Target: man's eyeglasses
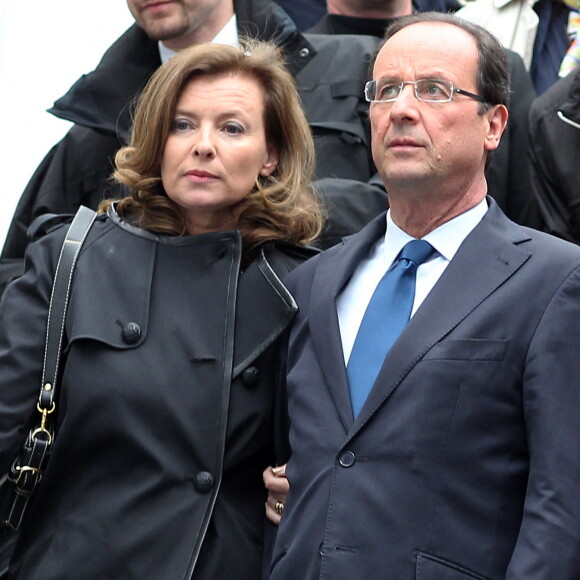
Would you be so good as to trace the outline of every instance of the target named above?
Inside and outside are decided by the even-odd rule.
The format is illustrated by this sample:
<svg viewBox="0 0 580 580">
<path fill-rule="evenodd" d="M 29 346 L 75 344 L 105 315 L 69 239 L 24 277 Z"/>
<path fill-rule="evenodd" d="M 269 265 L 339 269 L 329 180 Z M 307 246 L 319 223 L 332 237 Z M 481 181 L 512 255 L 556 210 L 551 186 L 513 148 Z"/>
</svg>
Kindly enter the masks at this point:
<svg viewBox="0 0 580 580">
<path fill-rule="evenodd" d="M 455 88 L 452 82 L 444 79 L 421 79 L 414 81 L 401 81 L 390 79 L 369 80 L 365 86 L 365 97 L 368 102 L 395 102 L 400 95 L 405 85 L 413 85 L 416 98 L 420 101 L 441 103 L 450 102 L 453 98 L 454 92 L 486 104 L 485 98 L 461 89 Z"/>
</svg>

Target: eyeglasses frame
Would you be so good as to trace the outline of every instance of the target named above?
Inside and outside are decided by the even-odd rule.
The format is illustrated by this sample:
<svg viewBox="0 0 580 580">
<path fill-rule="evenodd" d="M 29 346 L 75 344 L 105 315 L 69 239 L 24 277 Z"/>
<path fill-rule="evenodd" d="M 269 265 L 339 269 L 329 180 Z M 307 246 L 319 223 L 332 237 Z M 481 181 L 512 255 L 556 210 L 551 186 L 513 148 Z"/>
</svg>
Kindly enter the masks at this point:
<svg viewBox="0 0 580 580">
<path fill-rule="evenodd" d="M 414 93 L 417 100 L 421 102 L 438 103 L 447 103 L 453 101 L 453 95 L 457 93 L 468 97 L 482 103 L 487 104 L 487 101 L 479 95 L 455 87 L 452 81 L 446 79 L 436 78 L 427 78 L 423 79 L 418 79 L 415 81 L 400 81 L 399 86 L 399 92 L 395 98 L 382 100 L 369 98 L 370 88 L 373 84 L 375 87 L 374 91 L 376 95 L 376 88 L 377 80 L 371 80 L 366 82 L 364 92 L 366 101 L 370 103 L 390 103 L 394 102 L 400 97 L 405 85 L 411 84 L 414 88 Z M 450 96 L 448 100 L 427 100 L 418 96 L 416 83 L 420 81 L 433 81 L 449 83 L 451 92 Z"/>
</svg>

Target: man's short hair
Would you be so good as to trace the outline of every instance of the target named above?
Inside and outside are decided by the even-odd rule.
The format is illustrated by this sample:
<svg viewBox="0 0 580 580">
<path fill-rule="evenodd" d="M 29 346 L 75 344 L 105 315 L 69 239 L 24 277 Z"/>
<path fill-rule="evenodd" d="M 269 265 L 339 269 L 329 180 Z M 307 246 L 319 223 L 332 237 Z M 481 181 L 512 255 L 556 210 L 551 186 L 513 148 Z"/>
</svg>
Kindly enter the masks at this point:
<svg viewBox="0 0 580 580">
<path fill-rule="evenodd" d="M 477 93 L 483 97 L 488 105 L 509 105 L 510 93 L 510 87 L 509 70 L 505 50 L 495 36 L 485 29 L 477 25 L 462 19 L 452 14 L 436 12 L 423 12 L 397 18 L 387 27 L 384 37 L 375 54 L 370 66 L 370 79 L 372 74 L 377 55 L 388 40 L 398 32 L 409 25 L 424 22 L 444 23 L 456 26 L 466 31 L 476 42 L 479 58 L 479 65 L 476 74 L 476 81 Z M 482 104 L 481 112 L 485 111 L 486 105 Z"/>
</svg>

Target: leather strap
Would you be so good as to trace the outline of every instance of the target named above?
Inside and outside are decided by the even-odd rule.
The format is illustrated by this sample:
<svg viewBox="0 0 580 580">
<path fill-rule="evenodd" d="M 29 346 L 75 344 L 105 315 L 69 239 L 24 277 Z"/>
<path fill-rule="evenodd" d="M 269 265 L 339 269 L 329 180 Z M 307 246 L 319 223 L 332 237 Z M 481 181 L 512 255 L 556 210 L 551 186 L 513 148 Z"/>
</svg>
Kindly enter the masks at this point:
<svg viewBox="0 0 580 580">
<path fill-rule="evenodd" d="M 19 530 L 28 503 L 42 477 L 53 444 L 53 433 L 50 427 L 49 415 L 54 412 L 58 372 L 64 333 L 66 314 L 75 264 L 85 238 L 97 214 L 87 207 L 81 206 L 73 219 L 63 244 L 57 265 L 51 296 L 48 315 L 45 351 L 41 386 L 37 407 L 41 415 L 40 425 L 32 429 L 21 451 L 13 463 L 8 478 L 10 487 L 8 491 L 12 496 L 2 517 L 3 523 L 14 530 Z"/>
</svg>

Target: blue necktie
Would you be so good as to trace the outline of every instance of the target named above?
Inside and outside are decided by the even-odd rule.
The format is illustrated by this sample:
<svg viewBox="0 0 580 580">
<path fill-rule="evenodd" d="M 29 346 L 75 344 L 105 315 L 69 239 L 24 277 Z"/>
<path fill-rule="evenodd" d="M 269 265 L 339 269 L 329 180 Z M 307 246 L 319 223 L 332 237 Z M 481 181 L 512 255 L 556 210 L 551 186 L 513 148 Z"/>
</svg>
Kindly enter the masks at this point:
<svg viewBox="0 0 580 580">
<path fill-rule="evenodd" d="M 425 240 L 413 240 L 404 246 L 399 255 L 378 284 L 365 313 L 354 343 L 347 367 L 347 371 L 354 417 L 358 415 L 373 385 L 388 352 L 410 319 L 414 299 L 417 267 L 429 258 L 436 250 Z"/>
</svg>

